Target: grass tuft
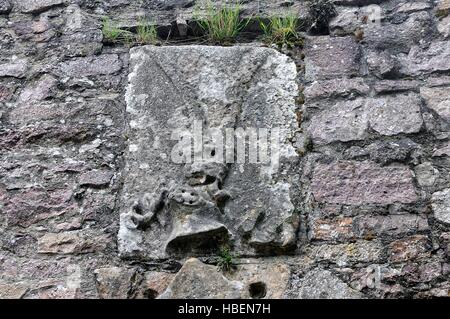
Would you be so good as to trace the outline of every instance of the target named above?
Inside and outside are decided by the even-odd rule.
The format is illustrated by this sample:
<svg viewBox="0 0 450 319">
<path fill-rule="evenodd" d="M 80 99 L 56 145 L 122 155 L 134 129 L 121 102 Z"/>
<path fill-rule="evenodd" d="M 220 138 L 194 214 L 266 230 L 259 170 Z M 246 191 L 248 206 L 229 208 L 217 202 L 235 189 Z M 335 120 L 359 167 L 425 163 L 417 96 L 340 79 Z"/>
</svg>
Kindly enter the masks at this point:
<svg viewBox="0 0 450 319">
<path fill-rule="evenodd" d="M 293 14 L 283 17 L 271 17 L 267 23 L 260 21 L 260 26 L 264 34 L 264 40 L 270 44 L 276 44 L 279 46 L 288 45 L 286 46 L 292 47 L 296 45 L 302 44 L 302 40 L 297 31 L 299 20 L 297 16 Z"/>
<path fill-rule="evenodd" d="M 143 20 L 138 21 L 138 24 L 135 33 L 119 28 L 118 24 L 112 21 L 110 18 L 107 17 L 103 19 L 102 27 L 102 31 L 105 41 L 112 43 L 122 43 L 127 45 L 131 47 L 137 44 L 141 45 L 144 44 L 157 44 L 158 38 L 156 26 L 149 23 Z"/>
<path fill-rule="evenodd" d="M 118 42 L 125 41 L 129 38 L 130 34 L 126 31 L 119 28 L 117 24 L 107 17 L 103 19 L 102 28 L 102 32 L 105 40 L 109 42 Z"/>
<path fill-rule="evenodd" d="M 250 20 L 244 21 L 241 20 L 240 15 L 241 8 L 238 1 L 234 4 L 212 5 L 210 1 L 206 4 L 206 16 L 194 18 L 202 30 L 207 36 L 210 42 L 221 44 L 225 44 L 234 42 L 239 33 L 244 29 Z"/>
<path fill-rule="evenodd" d="M 158 37 L 157 30 L 156 26 L 147 22 L 141 19 L 138 23 L 136 33 L 137 31 L 136 38 L 136 42 L 140 44 L 156 44 L 158 41 Z"/>
</svg>

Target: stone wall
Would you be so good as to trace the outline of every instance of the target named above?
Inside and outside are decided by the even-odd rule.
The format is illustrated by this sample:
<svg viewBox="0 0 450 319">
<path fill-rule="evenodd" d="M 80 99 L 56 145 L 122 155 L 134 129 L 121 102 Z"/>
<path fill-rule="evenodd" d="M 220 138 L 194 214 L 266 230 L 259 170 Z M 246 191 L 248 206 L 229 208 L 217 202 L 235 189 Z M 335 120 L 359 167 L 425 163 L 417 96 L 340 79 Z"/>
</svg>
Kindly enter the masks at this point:
<svg viewBox="0 0 450 319">
<path fill-rule="evenodd" d="M 330 23 L 329 34 L 306 35 L 304 48 L 279 52 L 273 48 L 264 48 L 251 26 L 240 43 L 228 48 L 199 46 L 188 30 L 195 10 L 193 0 L 98 0 L 0 0 L 0 298 L 176 298 L 182 297 L 299 298 L 393 298 L 449 296 L 450 179 L 450 2 L 446 0 L 427 1 L 376 0 L 335 0 L 337 15 Z M 186 116 L 225 126 L 240 123 L 281 126 L 287 130 L 283 136 L 281 168 L 277 174 L 251 168 L 241 176 L 237 167 L 202 169 L 205 180 L 213 176 L 221 187 L 212 195 L 228 199 L 224 205 L 203 204 L 216 219 L 207 223 L 193 221 L 188 231 L 168 218 L 169 228 L 135 224 L 133 198 L 157 184 L 178 183 L 186 173 L 177 166 L 165 166 L 164 159 L 148 147 L 156 140 L 149 132 L 155 125 L 168 134 L 170 120 L 185 124 Z M 156 23 L 164 46 L 130 48 L 125 45 L 104 43 L 101 26 L 104 15 L 119 21 L 121 26 L 132 29 L 143 15 Z M 243 15 L 268 17 L 293 9 L 301 17 L 308 16 L 304 1 L 265 1 L 245 1 Z M 188 247 L 184 244 L 230 240 L 237 267 L 233 272 L 217 272 L 217 247 Z M 381 7 L 380 21 L 366 21 L 374 3 Z M 205 183 L 193 181 L 186 177 L 193 189 Z M 203 113 L 194 110 L 197 103 Z"/>
</svg>

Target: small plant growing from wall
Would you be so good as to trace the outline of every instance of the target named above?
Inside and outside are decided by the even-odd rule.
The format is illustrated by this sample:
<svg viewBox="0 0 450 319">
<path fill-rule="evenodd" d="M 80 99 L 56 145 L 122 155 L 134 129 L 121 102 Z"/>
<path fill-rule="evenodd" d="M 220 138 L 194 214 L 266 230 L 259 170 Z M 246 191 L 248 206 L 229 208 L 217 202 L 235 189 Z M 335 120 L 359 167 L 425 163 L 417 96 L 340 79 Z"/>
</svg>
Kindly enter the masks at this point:
<svg viewBox="0 0 450 319">
<path fill-rule="evenodd" d="M 308 0 L 308 12 L 311 25 L 310 26 L 310 31 L 314 33 L 324 34 L 329 32 L 329 23 L 332 18 L 337 14 L 333 1 L 329 0 Z"/>
<path fill-rule="evenodd" d="M 213 5 L 209 0 L 206 4 L 206 14 L 200 18 L 197 12 L 195 20 L 207 37 L 210 42 L 220 44 L 226 44 L 234 42 L 239 33 L 245 28 L 249 21 L 250 20 L 245 21 L 241 20 L 240 16 L 241 8 L 239 2 L 233 4 Z"/>
<path fill-rule="evenodd" d="M 289 47 L 293 47 L 297 45 L 301 46 L 303 42 L 297 31 L 299 20 L 295 14 L 290 14 L 284 17 L 271 17 L 268 22 L 260 21 L 260 27 L 264 34 L 264 41 L 270 44 L 276 44 L 281 47 L 281 46 L 286 45 Z"/>
<path fill-rule="evenodd" d="M 157 29 L 155 25 L 145 21 L 145 20 L 140 19 L 138 23 L 136 31 L 137 32 L 136 37 L 136 42 L 139 44 L 155 44 L 158 42 L 158 38 Z"/>
<path fill-rule="evenodd" d="M 234 269 L 235 265 L 234 264 L 234 258 L 232 253 L 229 247 L 222 247 L 219 253 L 219 260 L 217 264 L 218 269 L 223 272 L 228 272 Z"/>
<path fill-rule="evenodd" d="M 103 37 L 107 42 L 114 43 L 128 42 L 133 35 L 131 32 L 124 30 L 119 28 L 118 24 L 111 20 L 111 19 L 107 17 L 103 19 L 102 28 Z"/>
<path fill-rule="evenodd" d="M 444 5 L 443 4 L 442 8 L 438 8 L 436 12 L 436 17 L 441 18 L 447 17 L 450 13 L 450 9 Z M 449 3 L 450 5 L 450 2 Z"/>
<path fill-rule="evenodd" d="M 142 19 L 138 21 L 136 29 L 136 33 L 126 30 L 121 29 L 118 24 L 114 22 L 109 18 L 103 18 L 102 30 L 103 36 L 105 41 L 111 43 L 118 43 L 127 44 L 128 46 L 148 44 L 158 44 L 158 38 L 156 26 L 149 23 Z"/>
</svg>

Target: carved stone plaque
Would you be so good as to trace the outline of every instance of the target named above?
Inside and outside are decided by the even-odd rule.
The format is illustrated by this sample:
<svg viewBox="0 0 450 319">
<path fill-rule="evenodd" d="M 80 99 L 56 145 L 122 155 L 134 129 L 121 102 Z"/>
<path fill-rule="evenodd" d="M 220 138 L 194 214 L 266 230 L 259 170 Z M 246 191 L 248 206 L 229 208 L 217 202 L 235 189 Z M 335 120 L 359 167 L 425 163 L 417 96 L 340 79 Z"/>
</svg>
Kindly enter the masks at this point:
<svg viewBox="0 0 450 319">
<path fill-rule="evenodd" d="M 298 127 L 295 101 L 298 94 L 296 66 L 290 58 L 272 49 L 251 47 L 212 47 L 202 46 L 160 47 L 147 46 L 132 49 L 128 89 L 126 94 L 128 121 L 128 148 L 125 158 L 124 182 L 121 204 L 119 247 L 122 258 L 157 259 L 210 254 L 226 243 L 237 253 L 243 255 L 288 250 L 295 247 L 298 219 L 292 199 L 298 191 L 293 187 L 299 158 L 291 142 Z"/>
</svg>

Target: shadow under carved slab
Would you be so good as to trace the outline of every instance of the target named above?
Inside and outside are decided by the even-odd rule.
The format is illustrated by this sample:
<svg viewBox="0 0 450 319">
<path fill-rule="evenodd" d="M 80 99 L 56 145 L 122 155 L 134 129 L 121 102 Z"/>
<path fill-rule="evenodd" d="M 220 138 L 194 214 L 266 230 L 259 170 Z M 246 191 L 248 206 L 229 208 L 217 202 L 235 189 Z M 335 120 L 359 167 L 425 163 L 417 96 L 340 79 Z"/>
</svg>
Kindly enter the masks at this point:
<svg viewBox="0 0 450 319">
<path fill-rule="evenodd" d="M 298 173 L 298 156 L 290 141 L 298 127 L 295 101 L 298 94 L 296 65 L 290 58 L 272 49 L 251 47 L 216 47 L 200 46 L 178 47 L 146 47 L 132 48 L 128 89 L 126 95 L 128 119 L 128 149 L 125 157 L 124 184 L 122 193 L 119 237 L 119 251 L 122 258 L 143 259 L 157 259 L 216 253 L 222 245 L 230 245 L 238 255 L 285 252 L 295 247 L 298 217 L 291 199 L 298 193 L 292 181 Z"/>
</svg>

